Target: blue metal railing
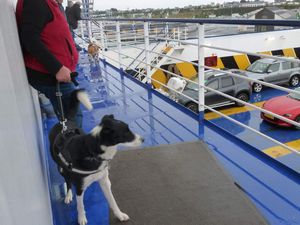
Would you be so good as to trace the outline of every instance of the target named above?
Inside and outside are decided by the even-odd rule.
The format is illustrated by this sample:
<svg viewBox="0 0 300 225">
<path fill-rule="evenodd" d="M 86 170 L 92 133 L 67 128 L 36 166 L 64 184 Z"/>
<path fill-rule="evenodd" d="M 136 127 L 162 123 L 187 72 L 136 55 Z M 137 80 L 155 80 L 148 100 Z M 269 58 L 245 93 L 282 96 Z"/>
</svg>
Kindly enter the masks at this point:
<svg viewBox="0 0 300 225">
<path fill-rule="evenodd" d="M 257 25 L 274 26 L 295 27 L 300 27 L 300 20 L 283 20 L 261 19 L 254 19 L 256 20 L 250 19 L 184 19 L 166 18 L 162 19 L 150 18 L 152 19 L 146 18 L 137 18 L 133 19 L 121 18 L 101 18 L 102 21 L 110 21 L 129 22 L 127 21 L 136 22 L 162 22 L 167 23 L 165 22 L 176 23 L 187 23 L 208 24 L 217 24 L 238 25 Z"/>
<path fill-rule="evenodd" d="M 118 54 L 118 60 L 113 59 L 109 54 L 103 54 L 103 58 L 106 57 L 113 61 L 118 62 L 120 69 L 128 68 L 128 64 L 124 64 L 122 57 L 127 55 L 121 50 L 122 45 L 120 27 L 120 22 L 144 22 L 145 53 L 148 53 L 144 60 L 139 60 L 135 58 L 137 62 L 141 63 L 147 68 L 142 72 L 137 68 L 133 68 L 132 70 L 141 75 L 147 78 L 145 82 L 150 83 L 155 82 L 170 91 L 174 91 L 175 93 L 180 94 L 198 104 L 199 119 L 203 120 L 203 113 L 205 108 L 215 113 L 220 115 L 229 120 L 236 123 L 240 126 L 245 127 L 254 132 L 295 153 L 299 154 L 296 150 L 279 142 L 276 140 L 261 133 L 250 127 L 246 126 L 215 110 L 210 107 L 205 105 L 204 98 L 204 91 L 205 89 L 216 93 L 233 101 L 233 102 L 237 102 L 270 114 L 277 118 L 290 123 L 296 126 L 300 126 L 297 122 L 289 120 L 289 119 L 265 110 L 251 104 L 242 101 L 226 94 L 220 92 L 216 90 L 212 90 L 204 85 L 204 69 L 208 69 L 210 68 L 204 65 L 204 48 L 208 48 L 223 51 L 236 52 L 248 55 L 254 55 L 251 52 L 241 51 L 228 48 L 223 48 L 212 45 L 212 46 L 204 44 L 204 24 L 241 25 L 275 26 L 286 27 L 300 27 L 300 20 L 276 20 L 262 19 L 258 20 L 238 19 L 172 19 L 174 18 L 166 19 L 156 19 L 142 18 L 136 19 L 112 18 L 102 19 L 101 17 L 100 21 L 105 21 L 116 22 L 117 33 L 116 31 L 118 51 L 111 49 L 110 51 Z M 150 71 L 151 67 L 158 69 L 158 67 L 151 65 L 150 53 L 160 55 L 160 53 L 154 52 L 151 49 L 149 45 L 149 39 L 151 38 L 157 40 L 161 40 L 172 41 L 180 43 L 184 43 L 188 45 L 193 46 L 198 53 L 198 62 L 196 65 L 198 68 L 198 77 L 202 79 L 198 79 L 199 91 L 198 101 L 183 94 L 176 90 L 174 90 L 158 80 L 150 77 Z M 178 40 L 167 38 L 160 38 L 149 35 L 149 25 L 151 22 L 156 23 L 170 23 L 197 24 L 198 43 L 186 42 L 178 39 Z M 228 75 L 248 80 L 250 82 L 260 83 L 260 84 L 281 90 L 291 93 L 292 92 L 299 93 L 296 91 L 292 90 L 262 81 L 225 71 Z M 172 76 L 176 76 L 189 82 L 193 82 L 190 80 L 172 72 L 167 72 Z M 270 57 L 270 56 L 261 54 L 255 54 L 261 57 Z M 133 45 L 131 48 L 144 49 Z M 167 56 L 172 60 L 176 57 L 173 56 Z M 181 59 L 177 56 L 179 63 Z M 279 58 L 277 57 L 271 56 L 272 58 Z M 127 56 L 127 58 L 134 58 Z"/>
</svg>

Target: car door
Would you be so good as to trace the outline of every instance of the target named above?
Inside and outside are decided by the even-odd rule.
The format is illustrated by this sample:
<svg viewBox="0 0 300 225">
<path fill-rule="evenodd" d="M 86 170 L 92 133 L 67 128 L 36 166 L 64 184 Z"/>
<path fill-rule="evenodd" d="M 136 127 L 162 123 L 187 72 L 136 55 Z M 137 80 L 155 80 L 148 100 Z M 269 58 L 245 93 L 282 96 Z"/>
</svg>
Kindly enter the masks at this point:
<svg viewBox="0 0 300 225">
<path fill-rule="evenodd" d="M 265 75 L 264 81 L 271 83 L 276 83 L 280 82 L 280 78 L 278 77 L 279 75 L 280 63 L 278 62 L 276 63 L 274 63 L 270 65 L 268 69 L 266 74 Z"/>
<path fill-rule="evenodd" d="M 220 84 L 221 88 L 218 90 L 221 91 L 223 93 L 228 94 L 226 95 L 234 96 L 235 92 L 235 84 L 233 78 L 229 76 L 224 76 L 226 77 L 221 77 L 221 81 Z M 228 102 L 233 101 L 228 98 L 220 95 L 219 94 L 220 99 L 218 100 L 221 102 Z"/>
<path fill-rule="evenodd" d="M 282 62 L 282 69 L 279 71 L 279 75 L 278 75 L 280 83 L 286 82 L 289 81 L 291 73 L 292 73 L 292 62 L 289 62 L 285 61 L 287 62 Z"/>
<path fill-rule="evenodd" d="M 220 101 L 219 95 L 212 91 L 210 91 L 206 89 L 205 94 L 205 104 L 208 105 L 213 105 L 219 103 Z M 206 86 L 215 90 L 219 90 L 219 78 L 214 78 L 207 82 Z"/>
</svg>

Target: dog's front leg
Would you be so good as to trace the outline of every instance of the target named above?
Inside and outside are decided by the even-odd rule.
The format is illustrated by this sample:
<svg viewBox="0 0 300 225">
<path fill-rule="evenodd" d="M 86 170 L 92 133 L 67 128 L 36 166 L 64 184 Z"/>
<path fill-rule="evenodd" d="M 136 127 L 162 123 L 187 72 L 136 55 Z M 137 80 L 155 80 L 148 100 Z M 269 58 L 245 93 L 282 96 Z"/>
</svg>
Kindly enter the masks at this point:
<svg viewBox="0 0 300 225">
<path fill-rule="evenodd" d="M 84 193 L 83 190 L 80 194 L 80 191 L 78 194 L 78 191 L 76 196 L 77 204 L 78 220 L 78 224 L 81 225 L 86 225 L 88 221 L 87 220 L 85 213 L 84 205 L 83 200 Z"/>
<path fill-rule="evenodd" d="M 99 181 L 100 186 L 108 202 L 108 203 L 114 214 L 120 221 L 125 221 L 129 220 L 129 216 L 121 211 L 118 206 L 112 193 L 111 188 L 111 183 L 108 176 L 108 169 L 106 168 L 104 172 L 104 175 Z"/>
</svg>

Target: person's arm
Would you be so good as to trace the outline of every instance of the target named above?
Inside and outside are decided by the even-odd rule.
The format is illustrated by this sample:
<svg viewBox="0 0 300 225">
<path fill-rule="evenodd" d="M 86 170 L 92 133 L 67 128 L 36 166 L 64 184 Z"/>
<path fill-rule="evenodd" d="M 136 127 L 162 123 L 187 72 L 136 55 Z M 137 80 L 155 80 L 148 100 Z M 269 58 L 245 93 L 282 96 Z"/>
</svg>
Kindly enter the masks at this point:
<svg viewBox="0 0 300 225">
<path fill-rule="evenodd" d="M 24 0 L 20 28 L 20 36 L 22 44 L 25 50 L 29 52 L 33 56 L 38 59 L 40 63 L 42 63 L 45 67 L 50 73 L 50 74 L 55 76 L 61 69 L 63 66 L 56 58 L 47 48 L 43 43 L 40 38 L 40 34 L 46 24 L 52 20 L 52 14 L 45 0 Z"/>
</svg>

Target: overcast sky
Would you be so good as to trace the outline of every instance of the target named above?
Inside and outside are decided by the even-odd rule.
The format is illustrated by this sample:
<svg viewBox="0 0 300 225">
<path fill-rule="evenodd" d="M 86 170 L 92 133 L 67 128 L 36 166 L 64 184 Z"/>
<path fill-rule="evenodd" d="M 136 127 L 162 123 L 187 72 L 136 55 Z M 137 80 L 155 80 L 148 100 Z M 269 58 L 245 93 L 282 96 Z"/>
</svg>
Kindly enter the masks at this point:
<svg viewBox="0 0 300 225">
<path fill-rule="evenodd" d="M 189 5 L 201 5 L 211 3 L 211 2 L 220 3 L 231 1 L 240 1 L 238 0 L 94 0 L 94 9 L 97 10 L 103 10 L 113 8 L 122 9 L 120 10 L 129 9 L 135 9 L 156 8 L 168 8 L 181 7 Z"/>
</svg>

